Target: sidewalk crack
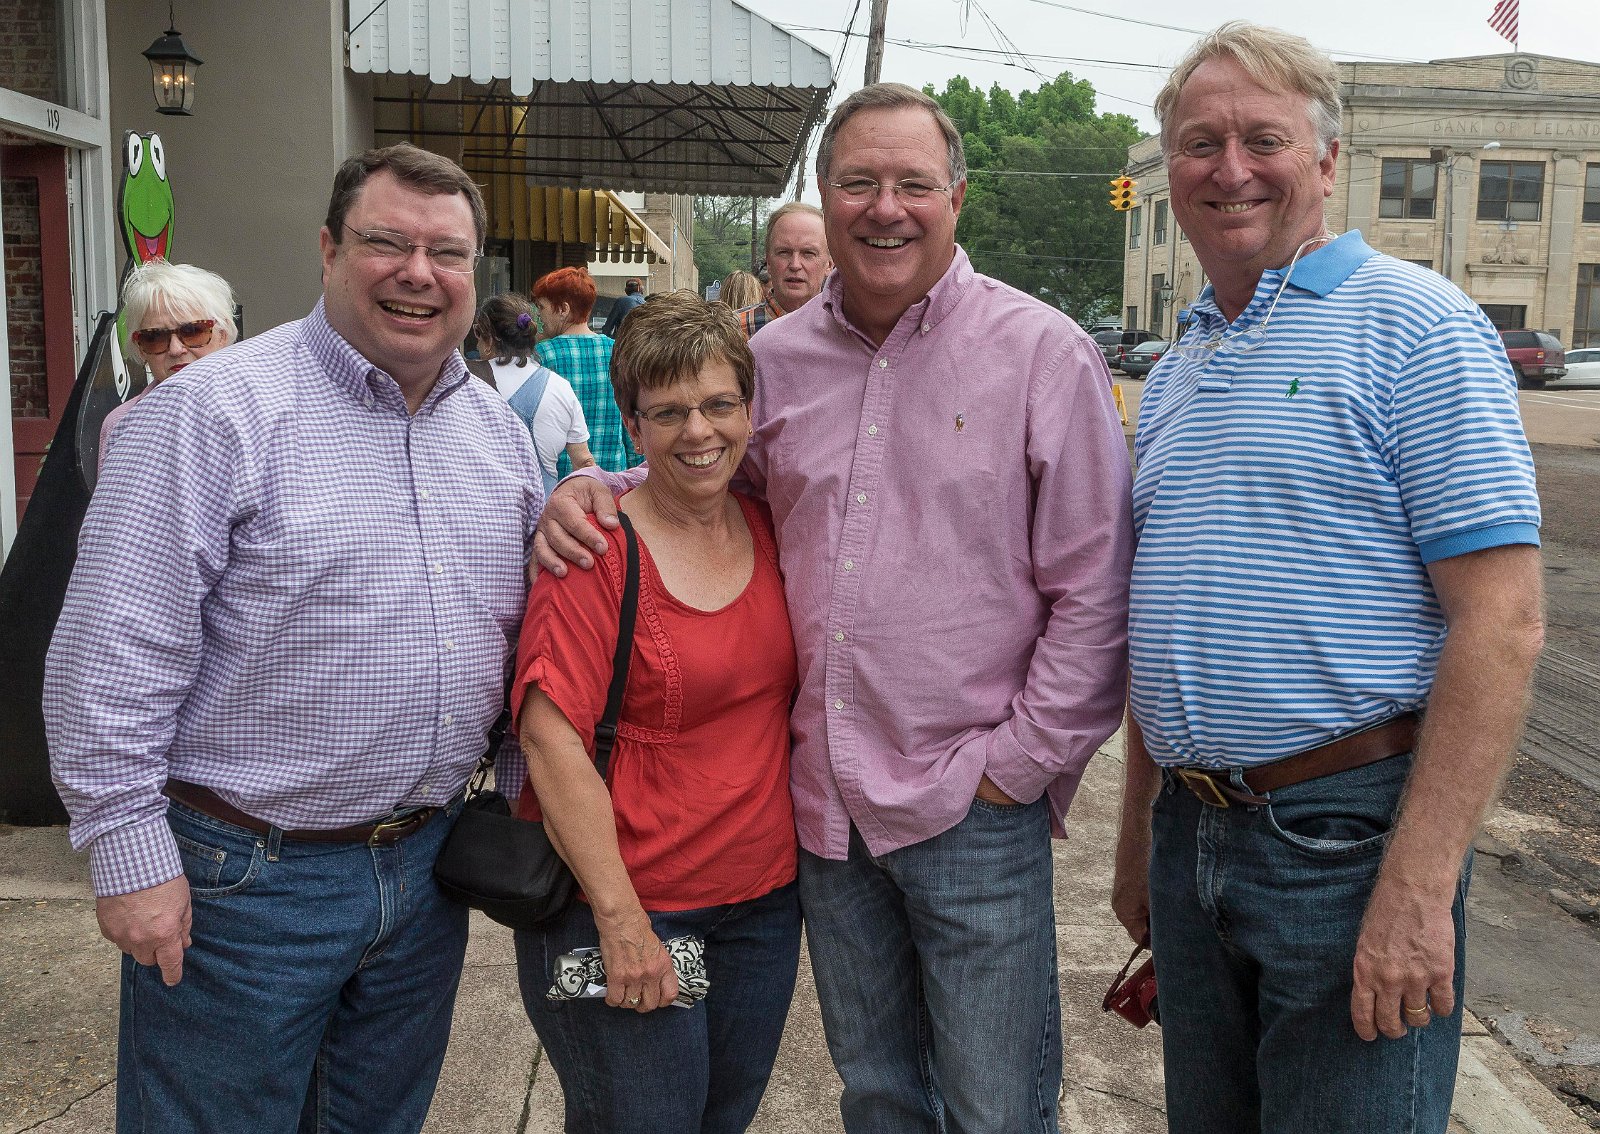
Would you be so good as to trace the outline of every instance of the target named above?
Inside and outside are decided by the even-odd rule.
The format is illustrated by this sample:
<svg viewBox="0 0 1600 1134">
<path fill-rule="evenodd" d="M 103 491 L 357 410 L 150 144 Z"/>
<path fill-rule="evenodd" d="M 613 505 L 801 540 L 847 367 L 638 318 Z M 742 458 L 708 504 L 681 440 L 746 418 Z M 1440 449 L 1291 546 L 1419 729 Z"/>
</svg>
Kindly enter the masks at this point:
<svg viewBox="0 0 1600 1134">
<path fill-rule="evenodd" d="M 1165 1114 L 1164 1107 L 1153 1104 L 1143 1099 L 1111 1089 L 1099 1087 L 1087 1083 L 1077 1082 L 1075 1088 L 1127 1102 L 1156 1114 Z"/>
<path fill-rule="evenodd" d="M 84 1094 L 70 1101 L 65 1107 L 26 1126 L 16 1127 L 17 1134 L 24 1134 L 28 1131 L 37 1129 L 45 1124 L 65 1115 L 82 1103 L 109 1087 L 114 1087 L 116 1082 L 115 1077 L 95 1087 Z"/>
<path fill-rule="evenodd" d="M 527 1079 L 522 1112 L 515 1129 L 515 1134 L 526 1134 L 531 1119 L 532 1099 L 540 1064 L 544 1058 L 543 1044 L 536 1039 L 534 1051 Z"/>
</svg>

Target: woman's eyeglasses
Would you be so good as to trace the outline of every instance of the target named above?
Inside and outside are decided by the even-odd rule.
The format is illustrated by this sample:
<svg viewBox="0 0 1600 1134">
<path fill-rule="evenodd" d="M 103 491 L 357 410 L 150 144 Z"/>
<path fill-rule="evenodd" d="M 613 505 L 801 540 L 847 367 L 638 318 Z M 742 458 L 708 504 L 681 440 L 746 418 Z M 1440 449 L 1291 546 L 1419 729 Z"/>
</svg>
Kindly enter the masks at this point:
<svg viewBox="0 0 1600 1134">
<path fill-rule="evenodd" d="M 168 350 L 171 338 L 175 333 L 186 348 L 195 348 L 205 345 L 211 338 L 217 322 L 213 318 L 183 322 L 174 328 L 145 328 L 133 331 L 130 337 L 143 353 L 152 355 L 162 353 Z"/>
<path fill-rule="evenodd" d="M 721 421 L 730 418 L 744 406 L 745 398 L 736 396 L 720 395 L 708 399 L 697 406 L 687 406 L 679 404 L 667 404 L 637 411 L 637 415 L 659 427 L 666 428 L 678 428 L 687 423 L 692 412 L 697 410 L 710 421 Z"/>
</svg>

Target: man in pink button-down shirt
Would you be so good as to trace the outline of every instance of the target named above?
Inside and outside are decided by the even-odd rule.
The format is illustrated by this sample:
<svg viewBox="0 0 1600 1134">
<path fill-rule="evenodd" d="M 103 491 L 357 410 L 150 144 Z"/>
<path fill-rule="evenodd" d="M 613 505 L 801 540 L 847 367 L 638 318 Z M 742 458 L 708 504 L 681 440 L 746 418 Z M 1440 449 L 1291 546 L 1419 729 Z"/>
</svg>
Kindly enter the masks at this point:
<svg viewBox="0 0 1600 1134">
<path fill-rule="evenodd" d="M 745 477 L 772 505 L 803 684 L 793 714 L 792 785 L 801 844 L 801 896 L 829 1048 L 844 1082 L 843 1117 L 850 1134 L 943 1130 L 965 1133 L 1055 1132 L 1061 1060 L 1049 833 L 1059 834 L 1086 761 L 1116 728 L 1124 694 L 1127 579 L 1131 555 L 1128 457 L 1102 356 L 1092 341 L 1061 313 L 974 271 L 953 236 L 966 185 L 960 136 L 932 100 L 910 88 L 884 83 L 855 93 L 838 108 L 823 137 L 817 169 L 830 249 L 838 266 L 819 298 L 756 336 L 757 390 Z M 615 509 L 599 486 L 576 479 L 557 491 L 541 529 L 540 562 L 561 573 L 564 558 L 588 567 L 595 544 L 582 512 L 609 520 Z"/>
</svg>

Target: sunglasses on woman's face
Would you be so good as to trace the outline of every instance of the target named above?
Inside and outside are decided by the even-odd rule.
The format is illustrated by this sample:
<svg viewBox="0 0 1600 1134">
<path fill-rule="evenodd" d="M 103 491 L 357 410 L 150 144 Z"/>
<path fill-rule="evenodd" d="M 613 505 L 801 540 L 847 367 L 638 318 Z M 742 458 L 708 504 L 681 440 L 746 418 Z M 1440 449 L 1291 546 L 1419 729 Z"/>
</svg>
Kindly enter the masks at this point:
<svg viewBox="0 0 1600 1134">
<path fill-rule="evenodd" d="M 130 337 L 144 354 L 159 354 L 168 350 L 171 338 L 175 334 L 186 347 L 195 348 L 205 345 L 211 338 L 216 323 L 215 319 L 204 319 L 182 323 L 174 328 L 144 328 L 132 332 Z"/>
</svg>

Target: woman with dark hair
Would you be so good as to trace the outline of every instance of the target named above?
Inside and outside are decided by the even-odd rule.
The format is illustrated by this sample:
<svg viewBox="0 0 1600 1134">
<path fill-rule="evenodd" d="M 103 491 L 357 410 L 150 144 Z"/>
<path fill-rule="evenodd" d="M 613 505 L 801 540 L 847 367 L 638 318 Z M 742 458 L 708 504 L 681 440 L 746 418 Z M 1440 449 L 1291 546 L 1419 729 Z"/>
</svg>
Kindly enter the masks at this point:
<svg viewBox="0 0 1600 1134">
<path fill-rule="evenodd" d="M 480 308 L 473 325 L 479 356 L 488 361 L 496 388 L 529 429 L 542 470 L 546 497 L 557 481 L 557 461 L 564 453 L 574 470 L 596 464 L 587 444 L 589 432 L 581 405 L 568 380 L 534 360 L 536 325 L 531 305 L 518 295 L 502 294 L 488 298 Z"/>
<path fill-rule="evenodd" d="M 512 695 L 528 771 L 519 806 L 523 818 L 542 818 L 551 840 L 578 880 L 584 900 L 536 930 L 515 933 L 523 1003 L 565 1092 L 567 1134 L 737 1134 L 751 1123 L 772 1070 L 796 977 L 801 926 L 795 886 L 796 838 L 789 784 L 789 709 L 798 669 L 767 506 L 728 489 L 750 436 L 755 363 L 732 311 L 683 290 L 650 298 L 623 322 L 613 362 L 615 398 L 652 473 L 618 502 L 638 538 L 638 606 L 624 696 L 606 781 L 592 762 L 593 738 L 607 701 L 628 556 L 621 531 L 605 532 L 611 551 L 590 571 L 538 575 L 524 622 Z M 604 965 L 605 999 L 551 999 L 557 971 L 575 951 L 597 948 Z M 679 984 L 673 954 L 696 948 L 689 938 L 701 941 L 707 986 Z"/>
<path fill-rule="evenodd" d="M 594 281 L 586 269 L 569 267 L 550 272 L 535 282 L 532 292 L 543 326 L 543 335 L 536 347 L 539 362 L 572 383 L 591 432 L 590 446 L 596 463 L 608 471 L 622 471 L 640 463 L 641 458 L 632 445 L 612 397 L 610 367 L 613 339 L 590 330 L 588 323 L 597 295 Z"/>
</svg>

